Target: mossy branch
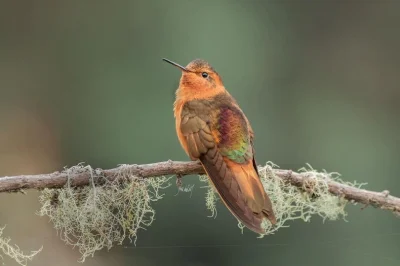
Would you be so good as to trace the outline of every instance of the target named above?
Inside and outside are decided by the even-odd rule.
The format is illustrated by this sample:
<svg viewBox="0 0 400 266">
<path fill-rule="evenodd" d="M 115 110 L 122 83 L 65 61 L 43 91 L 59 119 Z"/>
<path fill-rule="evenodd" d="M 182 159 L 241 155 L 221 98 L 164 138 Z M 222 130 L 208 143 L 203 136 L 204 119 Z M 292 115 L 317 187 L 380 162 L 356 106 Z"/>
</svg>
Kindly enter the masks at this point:
<svg viewBox="0 0 400 266">
<path fill-rule="evenodd" d="M 116 168 L 106 170 L 93 168 L 79 164 L 61 171 L 48 174 L 0 177 L 0 192 L 22 192 L 26 189 L 41 189 L 39 200 L 41 208 L 37 214 L 49 217 L 63 242 L 77 248 L 82 256 L 79 261 L 83 262 L 89 256 L 93 256 L 96 251 L 122 244 L 125 238 L 136 242 L 138 230 L 148 228 L 154 220 L 155 211 L 151 203 L 163 198 L 161 191 L 170 185 L 169 181 L 172 175 L 179 177 L 191 174 L 200 175 L 200 180 L 207 183 L 206 206 L 211 212 L 212 216 L 216 216 L 216 203 L 219 198 L 199 162 L 177 162 L 169 161 L 150 164 L 136 165 L 121 165 Z M 260 237 L 274 233 L 279 229 L 288 226 L 288 222 L 300 219 L 308 223 L 313 215 L 318 215 L 323 219 L 336 220 L 347 215 L 344 209 L 348 202 L 364 204 L 391 211 L 396 214 L 400 214 L 400 199 L 389 195 L 389 191 L 377 192 L 361 189 L 362 184 L 354 182 L 347 182 L 340 179 L 337 173 L 318 172 L 309 166 L 298 171 L 282 170 L 269 161 L 265 166 L 258 166 L 261 181 L 273 204 L 278 223 L 274 226 L 266 221 L 262 224 L 265 231 Z M 1 238 L 2 229 L 0 227 L 0 251 L 16 260 L 19 264 L 25 265 L 38 251 L 27 256 L 9 244 L 9 239 Z M 238 226 L 243 230 L 243 225 L 239 222 Z"/>
<path fill-rule="evenodd" d="M 56 172 L 48 174 L 12 176 L 0 177 L 0 192 L 13 192 L 28 189 L 63 188 L 69 180 L 71 187 L 77 187 L 89 185 L 91 181 L 92 175 L 90 171 L 75 172 L 73 175 L 64 171 L 65 172 Z M 124 165 L 116 168 L 105 170 L 95 168 L 96 176 L 101 176 L 105 178 L 109 181 L 113 181 L 118 177 L 122 166 L 125 172 L 129 172 L 130 175 L 138 177 L 145 178 L 169 175 L 179 175 L 181 176 L 195 174 L 205 174 L 204 170 L 199 162 L 188 162 L 170 161 L 138 165 Z M 396 214 L 400 214 L 400 198 L 389 195 L 389 191 L 385 190 L 381 192 L 370 191 L 331 180 L 329 174 L 324 175 L 320 173 L 320 177 L 326 180 L 330 194 L 342 197 L 349 201 L 373 206 L 382 209 L 389 210 Z M 296 172 L 289 170 L 273 169 L 275 175 L 285 181 L 307 192 L 312 191 L 312 187 L 315 180 L 310 179 L 310 172 Z M 93 180 L 96 182 L 103 182 L 100 180 Z"/>
</svg>

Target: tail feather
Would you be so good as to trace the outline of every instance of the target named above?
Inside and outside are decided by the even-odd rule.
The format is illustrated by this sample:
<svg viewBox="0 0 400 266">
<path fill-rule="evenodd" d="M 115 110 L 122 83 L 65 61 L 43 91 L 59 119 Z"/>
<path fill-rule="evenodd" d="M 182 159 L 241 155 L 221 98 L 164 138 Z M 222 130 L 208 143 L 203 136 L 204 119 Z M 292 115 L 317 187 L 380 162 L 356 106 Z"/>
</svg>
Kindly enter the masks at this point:
<svg viewBox="0 0 400 266">
<path fill-rule="evenodd" d="M 261 225 L 264 218 L 268 218 L 273 224 L 276 222 L 271 202 L 264 189 L 260 180 L 256 168 L 255 170 L 251 161 L 249 164 L 236 164 L 229 160 L 225 160 L 221 154 L 214 147 L 205 154 L 200 157 L 200 161 L 224 203 L 235 217 L 251 230 L 264 235 L 265 232 Z"/>
</svg>

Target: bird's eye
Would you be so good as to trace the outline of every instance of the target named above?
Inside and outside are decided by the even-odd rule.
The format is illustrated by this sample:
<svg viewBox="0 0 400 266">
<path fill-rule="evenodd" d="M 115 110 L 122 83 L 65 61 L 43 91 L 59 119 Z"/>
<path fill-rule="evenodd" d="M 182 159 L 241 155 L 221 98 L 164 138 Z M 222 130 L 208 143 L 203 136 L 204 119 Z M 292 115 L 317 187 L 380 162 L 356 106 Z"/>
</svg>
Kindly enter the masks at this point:
<svg viewBox="0 0 400 266">
<path fill-rule="evenodd" d="M 206 72 L 202 72 L 202 76 L 203 78 L 207 78 L 208 77 L 208 73 Z"/>
</svg>

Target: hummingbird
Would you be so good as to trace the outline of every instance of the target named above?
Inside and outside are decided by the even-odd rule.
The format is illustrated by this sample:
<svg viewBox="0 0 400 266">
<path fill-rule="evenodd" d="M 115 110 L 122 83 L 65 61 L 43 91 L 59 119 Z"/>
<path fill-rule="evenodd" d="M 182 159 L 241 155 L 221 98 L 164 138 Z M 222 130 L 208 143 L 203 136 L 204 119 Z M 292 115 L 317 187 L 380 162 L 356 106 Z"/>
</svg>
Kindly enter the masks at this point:
<svg viewBox="0 0 400 266">
<path fill-rule="evenodd" d="M 209 63 L 201 59 L 196 59 L 192 61 L 185 67 L 165 58 L 163 60 L 180 69 L 182 73 L 178 87 L 175 93 L 175 101 L 173 106 L 177 136 L 181 145 L 191 160 L 195 161 L 199 160 L 211 182 L 225 205 L 236 218 L 249 229 L 260 234 L 266 234 L 261 225 L 265 218 L 273 224 L 277 224 L 271 201 L 264 189 L 260 179 L 254 155 L 254 133 L 248 120 L 236 101 L 225 88 L 221 77 Z"/>
</svg>

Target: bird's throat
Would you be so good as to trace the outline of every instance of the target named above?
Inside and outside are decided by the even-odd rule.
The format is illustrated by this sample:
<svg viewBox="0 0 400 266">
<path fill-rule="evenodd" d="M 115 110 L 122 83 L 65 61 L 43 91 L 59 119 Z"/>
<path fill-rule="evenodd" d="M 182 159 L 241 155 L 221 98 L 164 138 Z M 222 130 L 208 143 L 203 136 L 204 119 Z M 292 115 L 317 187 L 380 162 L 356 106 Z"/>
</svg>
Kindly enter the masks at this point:
<svg viewBox="0 0 400 266">
<path fill-rule="evenodd" d="M 177 90 L 176 93 L 176 101 L 181 101 L 185 102 L 194 100 L 209 99 L 213 98 L 214 97 L 219 94 L 227 92 L 223 86 L 218 86 L 211 88 L 205 88 L 194 86 L 186 86 L 182 83 Z"/>
</svg>

